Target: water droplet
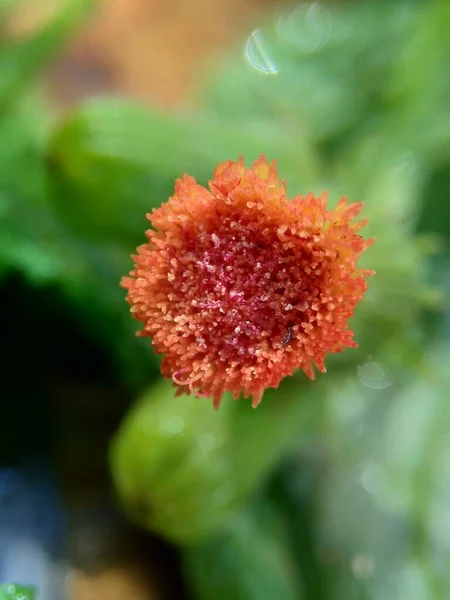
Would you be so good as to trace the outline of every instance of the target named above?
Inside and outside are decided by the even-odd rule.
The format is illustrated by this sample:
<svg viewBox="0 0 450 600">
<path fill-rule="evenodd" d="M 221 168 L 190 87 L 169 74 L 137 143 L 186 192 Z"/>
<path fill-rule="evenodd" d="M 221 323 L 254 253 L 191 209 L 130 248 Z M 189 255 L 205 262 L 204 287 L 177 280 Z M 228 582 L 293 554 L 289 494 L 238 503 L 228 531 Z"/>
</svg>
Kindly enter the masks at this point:
<svg viewBox="0 0 450 600">
<path fill-rule="evenodd" d="M 276 27 L 278 35 L 301 51 L 307 53 L 315 51 L 324 45 L 329 39 L 331 35 L 332 23 L 331 16 L 328 10 L 319 3 L 315 2 L 311 4 L 303 4 L 288 12 L 281 16 L 276 23 Z"/>
<path fill-rule="evenodd" d="M 266 75 L 276 75 L 279 73 L 279 69 L 270 55 L 260 29 L 256 29 L 251 33 L 245 45 L 244 54 L 245 59 L 250 66 L 259 72 Z"/>
<path fill-rule="evenodd" d="M 374 574 L 375 568 L 375 562 L 373 557 L 369 555 L 363 554 L 357 554 L 352 558 L 351 563 L 351 569 L 353 574 L 356 579 L 361 580 L 370 578 Z"/>
<path fill-rule="evenodd" d="M 391 383 L 384 368 L 378 363 L 370 359 L 368 362 L 358 366 L 358 374 L 363 384 L 368 387 L 379 390 L 389 387 Z"/>
</svg>

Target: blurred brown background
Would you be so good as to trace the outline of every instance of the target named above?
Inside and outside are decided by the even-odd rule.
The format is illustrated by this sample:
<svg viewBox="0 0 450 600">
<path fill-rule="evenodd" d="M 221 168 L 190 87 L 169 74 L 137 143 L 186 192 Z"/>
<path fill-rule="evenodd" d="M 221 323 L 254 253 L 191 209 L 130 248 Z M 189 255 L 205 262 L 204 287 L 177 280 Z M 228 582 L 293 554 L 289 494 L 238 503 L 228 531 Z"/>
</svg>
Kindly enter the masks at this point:
<svg viewBox="0 0 450 600">
<path fill-rule="evenodd" d="M 263 22 L 265 11 L 284 5 L 281 0 L 100 0 L 96 12 L 55 67 L 51 77 L 52 87 L 58 100 L 65 105 L 70 105 L 86 95 L 111 92 L 118 92 L 166 106 L 172 106 L 180 103 L 193 87 L 199 71 L 213 67 L 220 51 Z M 51 12 L 56 0 L 36 0 L 32 11 L 28 3 L 22 11 L 17 11 L 11 26 L 16 33 L 26 33 Z"/>
</svg>

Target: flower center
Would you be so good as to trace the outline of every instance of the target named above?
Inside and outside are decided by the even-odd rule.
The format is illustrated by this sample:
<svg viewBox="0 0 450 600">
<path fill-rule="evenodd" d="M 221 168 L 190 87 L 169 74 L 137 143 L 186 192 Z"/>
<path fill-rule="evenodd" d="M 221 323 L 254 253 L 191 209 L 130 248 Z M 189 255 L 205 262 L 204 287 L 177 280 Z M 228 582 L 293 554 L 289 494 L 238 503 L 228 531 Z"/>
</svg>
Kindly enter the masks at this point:
<svg viewBox="0 0 450 600">
<path fill-rule="evenodd" d="M 264 238 L 250 226 L 245 227 L 236 221 L 224 222 L 221 229 L 211 234 L 202 231 L 189 255 L 191 263 L 188 276 L 182 274 L 182 300 L 192 334 L 201 349 L 210 351 L 215 342 L 222 359 L 226 360 L 227 355 L 256 355 L 262 344 L 282 349 L 289 344 L 306 318 L 311 299 L 311 290 L 317 295 L 321 276 L 320 268 L 308 274 L 303 269 L 303 262 L 311 262 L 310 257 L 303 256 L 301 251 L 280 241 L 275 229 L 264 231 Z M 180 274 L 174 275 L 174 281 L 180 281 Z"/>
</svg>

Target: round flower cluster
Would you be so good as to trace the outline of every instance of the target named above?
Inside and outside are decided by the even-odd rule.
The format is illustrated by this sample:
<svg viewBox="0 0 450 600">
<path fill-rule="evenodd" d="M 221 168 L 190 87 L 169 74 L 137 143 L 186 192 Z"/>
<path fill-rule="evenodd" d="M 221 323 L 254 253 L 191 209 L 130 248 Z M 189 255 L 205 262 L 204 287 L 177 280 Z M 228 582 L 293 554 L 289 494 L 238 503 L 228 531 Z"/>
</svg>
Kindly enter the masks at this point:
<svg viewBox="0 0 450 600">
<path fill-rule="evenodd" d="M 262 155 L 249 169 L 245 167 L 243 159 L 222 163 L 216 169 L 208 190 L 187 174 L 176 182 L 174 196 L 147 216 L 153 228 L 147 232 L 148 241 L 137 249 L 134 269 L 122 281 L 133 316 L 144 324 L 139 335 L 150 336 L 157 352 L 164 354 L 161 369 L 164 376 L 172 379 L 179 393 L 189 393 L 212 398 L 217 409 L 224 392 L 230 391 L 235 398 L 252 396 L 254 407 L 260 402 L 265 389 L 278 386 L 281 380 L 299 368 L 314 379 L 313 363 L 323 373 L 326 354 L 357 346 L 347 323 L 367 287 L 365 278 L 374 272 L 357 268 L 356 263 L 360 255 L 374 241 L 358 235 L 366 221 L 352 222 L 363 207 L 362 203 L 349 203 L 343 198 L 332 211 L 326 209 L 326 195 L 315 198 L 312 194 L 287 199 L 285 182 L 280 183 L 275 163 L 269 164 Z"/>
</svg>

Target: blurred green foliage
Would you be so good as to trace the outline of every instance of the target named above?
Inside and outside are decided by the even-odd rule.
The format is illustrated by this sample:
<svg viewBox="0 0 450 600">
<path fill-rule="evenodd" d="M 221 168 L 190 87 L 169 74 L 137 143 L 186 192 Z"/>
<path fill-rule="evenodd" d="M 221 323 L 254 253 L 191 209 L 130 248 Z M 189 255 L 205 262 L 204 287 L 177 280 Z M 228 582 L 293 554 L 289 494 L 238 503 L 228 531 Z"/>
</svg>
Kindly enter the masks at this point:
<svg viewBox="0 0 450 600">
<path fill-rule="evenodd" d="M 34 600 L 36 597 L 36 591 L 34 588 L 11 584 L 5 585 L 0 585 L 0 600 Z"/>
<path fill-rule="evenodd" d="M 217 414 L 208 403 L 202 402 L 196 397 L 174 398 L 171 382 L 165 381 L 151 387 L 126 418 L 112 449 L 112 466 L 116 484 L 131 514 L 138 522 L 158 531 L 177 543 L 186 544 L 195 543 L 219 528 L 242 504 L 249 494 L 257 488 L 286 451 L 286 445 L 301 427 L 309 427 L 312 418 L 308 398 L 316 392 L 298 377 L 284 382 L 278 391 L 267 390 L 264 404 L 256 412 L 247 402 L 235 403 L 227 396 Z"/>
<path fill-rule="evenodd" d="M 260 599 L 299 600 L 304 597 L 300 578 L 290 551 L 285 521 L 275 505 L 267 497 L 248 507 L 245 511 L 228 520 L 222 531 L 203 542 L 192 547 L 186 557 L 184 566 L 187 579 L 190 583 L 195 596 L 202 600 L 207 600 L 213 597 L 219 600 L 246 600 L 250 598 Z"/>
<path fill-rule="evenodd" d="M 364 1 L 302 6 L 278 16 L 246 44 L 245 54 L 231 52 L 199 88 L 197 109 L 185 114 L 169 115 L 124 99 L 92 99 L 54 121 L 37 88 L 29 84 L 59 49 L 90 3 L 73 0 L 64 3 L 51 21 L 27 40 L 0 40 L 0 280 L 19 272 L 33 289 L 55 289 L 76 322 L 104 347 L 121 384 L 140 397 L 116 434 L 111 450 L 111 471 L 122 505 L 134 521 L 180 545 L 193 598 L 260 598 L 328 600 L 447 599 L 450 595 L 449 451 L 450 341 L 448 292 L 450 288 L 450 112 L 450 4 L 445 0 Z M 145 239 L 145 214 L 171 195 L 175 178 L 187 171 L 206 184 L 217 162 L 244 155 L 248 163 L 262 153 L 275 159 L 291 194 L 328 189 L 331 204 L 343 195 L 365 203 L 364 215 L 370 219 L 366 234 L 378 237 L 360 264 L 378 271 L 352 321 L 359 348 L 329 358 L 327 375 L 311 383 L 300 373 L 267 393 L 258 410 L 226 398 L 218 414 L 209 402 L 193 398 L 174 398 L 170 383 L 159 381 L 158 362 L 145 340 L 134 338 L 137 325 L 130 317 L 118 281 L 131 267 L 130 253 Z M 15 2 L 0 2 L 0 14 Z"/>
</svg>

